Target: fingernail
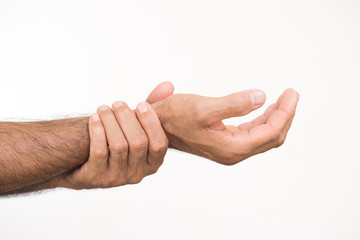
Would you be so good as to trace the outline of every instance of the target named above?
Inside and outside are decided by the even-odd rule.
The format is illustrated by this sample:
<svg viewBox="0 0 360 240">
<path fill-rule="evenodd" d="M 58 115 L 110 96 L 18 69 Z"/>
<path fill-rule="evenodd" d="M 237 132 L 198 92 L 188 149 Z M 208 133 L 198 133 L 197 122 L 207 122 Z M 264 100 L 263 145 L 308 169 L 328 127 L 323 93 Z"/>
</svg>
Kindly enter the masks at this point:
<svg viewBox="0 0 360 240">
<path fill-rule="evenodd" d="M 112 106 L 114 107 L 112 108 L 118 108 L 124 106 L 124 102 L 122 101 L 117 101 L 115 102 L 114 102 Z"/>
<path fill-rule="evenodd" d="M 104 111 L 109 109 L 110 108 L 106 105 L 102 105 L 98 107 L 98 111 Z"/>
<path fill-rule="evenodd" d="M 91 119 L 93 122 L 101 120 L 100 119 L 100 118 L 98 114 L 96 113 L 94 113 L 91 117 Z"/>
<path fill-rule="evenodd" d="M 138 104 L 137 108 L 140 113 L 144 113 L 148 111 L 148 107 L 146 103 L 144 102 L 142 102 Z"/>
<path fill-rule="evenodd" d="M 263 91 L 257 90 L 250 92 L 249 95 L 251 101 L 253 106 L 256 107 L 260 106 L 261 105 L 265 102 L 266 98 L 266 97 Z"/>
</svg>

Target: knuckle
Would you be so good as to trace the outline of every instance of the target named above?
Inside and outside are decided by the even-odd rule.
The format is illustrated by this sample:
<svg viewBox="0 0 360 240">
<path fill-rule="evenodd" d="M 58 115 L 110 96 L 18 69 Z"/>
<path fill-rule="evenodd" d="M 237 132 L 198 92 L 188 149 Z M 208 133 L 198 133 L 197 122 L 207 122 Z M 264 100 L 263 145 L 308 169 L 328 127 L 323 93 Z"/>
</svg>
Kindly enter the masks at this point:
<svg viewBox="0 0 360 240">
<path fill-rule="evenodd" d="M 163 140 L 157 141 L 153 143 L 150 144 L 150 148 L 152 152 L 157 153 L 161 153 L 167 150 L 168 146 L 168 144 L 169 144 L 167 139 L 165 139 Z"/>
<path fill-rule="evenodd" d="M 126 141 L 117 141 L 111 146 L 110 147 L 110 151 L 117 154 L 121 154 L 127 152 L 128 150 L 128 145 Z"/>
<path fill-rule="evenodd" d="M 130 143 L 130 148 L 132 148 L 137 151 L 144 150 L 148 148 L 148 139 L 144 136 L 140 136 Z"/>
<path fill-rule="evenodd" d="M 96 158 L 106 158 L 108 155 L 108 150 L 105 148 L 98 148 L 94 150 L 93 149 L 92 155 Z"/>
</svg>

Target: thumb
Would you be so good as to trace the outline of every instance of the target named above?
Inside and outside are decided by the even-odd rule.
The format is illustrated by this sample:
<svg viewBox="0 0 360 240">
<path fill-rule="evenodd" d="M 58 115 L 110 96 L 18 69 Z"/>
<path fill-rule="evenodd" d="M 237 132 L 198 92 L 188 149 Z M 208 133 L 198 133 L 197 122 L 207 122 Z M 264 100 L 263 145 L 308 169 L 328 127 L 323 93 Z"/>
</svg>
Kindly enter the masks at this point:
<svg viewBox="0 0 360 240">
<path fill-rule="evenodd" d="M 210 119 L 214 120 L 214 122 L 224 119 L 232 117 L 241 116 L 245 115 L 256 109 L 260 107 L 265 103 L 266 97 L 264 92 L 260 90 L 256 89 L 251 89 L 253 90 L 248 90 L 231 94 L 223 97 L 215 98 L 213 100 L 208 106 L 208 110 L 210 111 L 209 115 Z"/>
<path fill-rule="evenodd" d="M 164 99 L 173 94 L 174 90 L 174 87 L 172 83 L 167 81 L 167 82 L 160 83 L 149 95 L 146 101 L 150 104 L 152 104 L 156 102 Z"/>
</svg>

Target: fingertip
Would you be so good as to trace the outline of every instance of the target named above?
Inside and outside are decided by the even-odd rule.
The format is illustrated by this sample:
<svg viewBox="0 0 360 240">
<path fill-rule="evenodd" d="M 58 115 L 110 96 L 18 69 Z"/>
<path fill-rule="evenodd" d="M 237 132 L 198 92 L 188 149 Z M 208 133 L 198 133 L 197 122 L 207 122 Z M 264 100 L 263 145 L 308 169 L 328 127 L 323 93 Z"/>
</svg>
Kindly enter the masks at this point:
<svg viewBox="0 0 360 240">
<path fill-rule="evenodd" d="M 141 102 L 137 105 L 136 112 L 139 117 L 142 117 L 147 116 L 145 117 L 152 116 L 157 116 L 157 115 L 155 111 L 152 107 L 148 102 Z"/>
<path fill-rule="evenodd" d="M 299 98 L 299 93 L 292 89 L 288 89 L 284 91 L 284 94 L 279 103 L 279 108 L 283 110 L 288 113 L 289 113 L 290 116 L 294 115 L 296 110 Z"/>
<path fill-rule="evenodd" d="M 144 129 L 148 128 L 155 127 L 155 125 L 161 125 L 157 115 L 149 103 L 145 102 L 140 102 L 142 103 L 139 103 L 136 110 L 136 114 L 138 118 L 140 123 Z"/>
<path fill-rule="evenodd" d="M 148 112 L 149 109 L 149 105 L 145 102 L 140 102 L 137 106 L 137 112 L 141 115 L 147 112 Z"/>
<path fill-rule="evenodd" d="M 102 112 L 107 110 L 110 108 L 106 105 L 101 105 L 97 108 L 97 112 Z"/>
<path fill-rule="evenodd" d="M 297 97 L 298 100 L 300 96 L 300 95 L 298 91 L 297 91 L 292 88 L 289 88 L 285 90 L 284 93 L 286 94 L 290 94 L 298 96 Z"/>
<path fill-rule="evenodd" d="M 91 115 L 89 122 L 89 127 L 90 135 L 91 135 L 95 134 L 96 136 L 103 135 L 104 133 L 104 128 L 100 117 L 99 114 L 95 113 Z"/>
<path fill-rule="evenodd" d="M 284 93 L 291 95 L 293 97 L 295 97 L 296 101 L 297 103 L 298 101 L 300 97 L 300 96 L 299 92 L 298 92 L 292 88 L 289 88 L 285 90 Z"/>
<path fill-rule="evenodd" d="M 112 105 L 112 109 L 116 109 L 122 107 L 122 106 L 126 106 L 127 104 L 123 101 L 115 101 Z"/>
<path fill-rule="evenodd" d="M 174 92 L 174 85 L 169 81 L 165 81 L 161 83 L 154 89 L 161 90 L 163 93 L 164 94 L 166 93 L 170 95 Z"/>
<path fill-rule="evenodd" d="M 266 95 L 265 92 L 259 89 L 253 89 L 255 90 L 250 90 L 248 94 L 251 102 L 253 106 L 253 107 L 257 108 L 261 106 L 265 103 L 266 99 Z"/>
<path fill-rule="evenodd" d="M 91 115 L 89 119 L 90 124 L 91 123 L 95 122 L 100 121 L 100 116 L 96 113 L 95 113 Z"/>
<path fill-rule="evenodd" d="M 156 86 L 149 95 L 146 101 L 151 104 L 164 99 L 173 94 L 174 90 L 174 87 L 172 83 L 168 81 L 165 81 Z"/>
<path fill-rule="evenodd" d="M 162 83 L 161 83 L 167 91 L 169 95 L 173 94 L 174 90 L 174 86 L 170 81 L 166 81 Z"/>
</svg>

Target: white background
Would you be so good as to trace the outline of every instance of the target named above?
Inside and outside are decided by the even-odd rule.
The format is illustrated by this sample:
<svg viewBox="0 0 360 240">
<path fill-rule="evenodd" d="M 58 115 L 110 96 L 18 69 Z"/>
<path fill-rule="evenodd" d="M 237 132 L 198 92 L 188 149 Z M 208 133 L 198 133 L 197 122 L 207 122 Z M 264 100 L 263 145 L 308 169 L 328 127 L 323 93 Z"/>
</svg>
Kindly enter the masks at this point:
<svg viewBox="0 0 360 240">
<path fill-rule="evenodd" d="M 169 150 L 164 164 L 157 174 L 146 178 L 141 184 L 105 190 L 78 191 L 60 190 L 14 198 L 0 199 L 0 239 L 9 239 L 303 239 L 360 239 L 360 126 L 360 2 L 339 0 L 265 1 L 186 1 L 9 1 L 0 0 L 0 119 L 48 119 L 94 112 L 99 104 L 110 104 L 116 100 L 124 100 L 134 107 L 143 100 L 155 85 L 163 81 L 173 81 L 177 92 L 216 96 L 252 88 L 262 88 L 268 95 L 266 106 L 247 117 L 233 119 L 228 121 L 238 124 L 258 115 L 288 87 L 296 89 L 301 95 L 296 117 L 285 144 L 280 148 L 256 156 L 230 167 L 177 151 Z"/>
</svg>

